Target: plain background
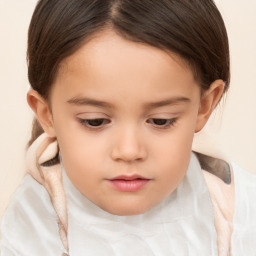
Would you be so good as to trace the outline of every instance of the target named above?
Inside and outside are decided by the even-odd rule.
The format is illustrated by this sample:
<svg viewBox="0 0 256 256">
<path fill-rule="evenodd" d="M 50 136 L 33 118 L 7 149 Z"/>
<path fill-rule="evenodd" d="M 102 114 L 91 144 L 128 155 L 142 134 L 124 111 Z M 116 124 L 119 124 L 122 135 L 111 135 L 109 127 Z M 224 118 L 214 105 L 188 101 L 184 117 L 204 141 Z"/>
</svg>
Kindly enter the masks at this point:
<svg viewBox="0 0 256 256">
<path fill-rule="evenodd" d="M 232 78 L 230 90 L 224 102 L 218 107 L 205 128 L 200 134 L 196 135 L 195 148 L 205 151 L 210 151 L 220 152 L 230 159 L 249 171 L 256 173 L 256 84 L 255 80 L 256 70 L 256 0 L 218 0 L 216 2 L 222 14 L 227 27 L 230 41 Z M 36 0 L 0 0 L 0 119 L 0 154 L 1 158 L 0 181 L 0 219 L 13 192 L 20 182 L 26 170 L 25 165 L 25 148 L 30 135 L 32 113 L 26 102 L 26 93 L 29 88 L 26 65 L 26 44 L 27 30 Z"/>
</svg>

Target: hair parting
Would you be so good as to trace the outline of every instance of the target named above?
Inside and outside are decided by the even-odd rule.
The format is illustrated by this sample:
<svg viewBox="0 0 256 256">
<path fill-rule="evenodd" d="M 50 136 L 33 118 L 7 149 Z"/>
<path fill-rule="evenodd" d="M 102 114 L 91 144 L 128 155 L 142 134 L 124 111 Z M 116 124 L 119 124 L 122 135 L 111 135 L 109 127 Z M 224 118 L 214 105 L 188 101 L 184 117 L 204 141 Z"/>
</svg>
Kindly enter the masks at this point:
<svg viewBox="0 0 256 256">
<path fill-rule="evenodd" d="M 200 85 L 202 91 L 207 90 L 212 82 L 221 78 L 225 83 L 225 91 L 227 91 L 230 83 L 230 62 L 228 37 L 222 17 L 213 0 L 163 0 L 159 1 L 151 0 L 65 0 L 39 0 L 31 20 L 28 35 L 27 59 L 28 65 L 28 76 L 32 89 L 36 90 L 45 100 L 50 100 L 51 87 L 57 75 L 61 63 L 95 35 L 107 29 L 111 29 L 121 36 L 129 40 L 153 46 L 178 55 L 190 66 L 196 79 Z M 35 120 L 33 124 L 32 136 L 29 145 L 44 131 L 39 123 Z"/>
</svg>

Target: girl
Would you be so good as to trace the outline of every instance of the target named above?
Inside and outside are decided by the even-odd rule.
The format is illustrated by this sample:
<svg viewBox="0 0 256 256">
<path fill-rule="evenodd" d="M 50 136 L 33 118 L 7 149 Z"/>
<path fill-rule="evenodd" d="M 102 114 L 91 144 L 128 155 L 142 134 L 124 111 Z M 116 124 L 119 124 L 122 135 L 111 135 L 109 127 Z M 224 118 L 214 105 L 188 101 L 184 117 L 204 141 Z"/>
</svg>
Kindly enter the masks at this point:
<svg viewBox="0 0 256 256">
<path fill-rule="evenodd" d="M 246 173 L 236 166 L 219 159 L 192 152 L 193 135 L 204 127 L 212 112 L 229 86 L 229 50 L 226 29 L 220 14 L 212 0 L 133 0 L 40 0 L 37 5 L 30 24 L 28 40 L 28 74 L 31 86 L 27 99 L 36 116 L 27 157 L 28 174 L 14 196 L 2 222 L 2 233 L 1 250 L 3 256 L 20 255 L 161 255 L 251 255 L 255 255 L 256 228 L 255 207 L 247 207 L 256 190 L 254 175 Z"/>
</svg>

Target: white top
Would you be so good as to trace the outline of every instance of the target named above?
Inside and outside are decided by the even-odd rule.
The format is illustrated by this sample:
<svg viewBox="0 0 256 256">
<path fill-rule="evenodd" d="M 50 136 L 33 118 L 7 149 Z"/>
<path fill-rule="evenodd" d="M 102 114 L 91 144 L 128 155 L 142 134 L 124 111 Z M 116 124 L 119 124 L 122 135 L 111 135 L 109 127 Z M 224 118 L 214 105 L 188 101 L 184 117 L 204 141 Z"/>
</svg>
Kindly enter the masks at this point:
<svg viewBox="0 0 256 256">
<path fill-rule="evenodd" d="M 113 256 L 139 255 L 144 256 L 164 256 L 168 255 L 196 256 L 201 255 L 218 256 L 217 235 L 214 223 L 214 214 L 208 189 L 204 179 L 200 165 L 193 153 L 187 173 L 177 189 L 157 206 L 143 214 L 135 216 L 116 216 L 104 211 L 92 203 L 75 188 L 63 170 L 64 188 L 67 194 L 68 214 L 68 232 L 69 252 L 70 256 L 100 256 L 104 255 Z M 59 237 L 59 231 L 56 219 L 56 214 L 53 208 L 48 194 L 44 187 L 36 181 L 28 174 L 14 196 L 2 222 L 1 256 L 60 256 L 65 251 Z M 233 256 L 256 256 L 256 205 L 253 200 L 256 193 L 256 180 L 255 175 L 245 172 L 237 166 L 233 166 L 236 192 L 236 203 L 234 221 L 234 231 L 232 239 Z"/>
<path fill-rule="evenodd" d="M 235 189 L 235 210 L 233 222 L 232 249 L 233 248 L 232 256 L 239 256 L 244 255 L 249 256 L 256 256 L 256 203 L 255 199 L 256 195 L 256 175 L 245 171 L 238 166 L 233 163 L 233 168 L 235 173 L 234 177 Z"/>
</svg>

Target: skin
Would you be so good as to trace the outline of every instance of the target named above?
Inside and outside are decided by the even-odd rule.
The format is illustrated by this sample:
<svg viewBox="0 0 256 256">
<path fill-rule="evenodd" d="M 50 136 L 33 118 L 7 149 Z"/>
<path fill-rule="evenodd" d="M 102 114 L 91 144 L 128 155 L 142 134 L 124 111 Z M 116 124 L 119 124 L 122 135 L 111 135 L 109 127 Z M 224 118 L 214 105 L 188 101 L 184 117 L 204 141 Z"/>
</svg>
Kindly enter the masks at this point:
<svg viewBox="0 0 256 256">
<path fill-rule="evenodd" d="M 138 43 L 127 41 L 112 31 L 104 31 L 85 44 L 75 53 L 63 61 L 51 90 L 50 101 L 45 101 L 34 89 L 28 92 L 28 102 L 33 110 L 46 133 L 52 137 L 57 137 L 64 166 L 68 176 L 77 189 L 94 203 L 107 212 L 118 215 L 131 215 L 140 214 L 155 206 L 176 189 L 186 173 L 190 159 L 194 133 L 202 129 L 220 98 L 222 94 L 224 84 L 222 80 L 217 80 L 212 83 L 210 89 L 202 94 L 198 83 L 195 79 L 191 70 L 184 60 L 172 53 L 168 53 L 156 48 Z M 135 175 L 146 177 L 150 181 L 140 190 L 132 192 L 117 191 L 108 180 L 120 175 Z"/>
</svg>

